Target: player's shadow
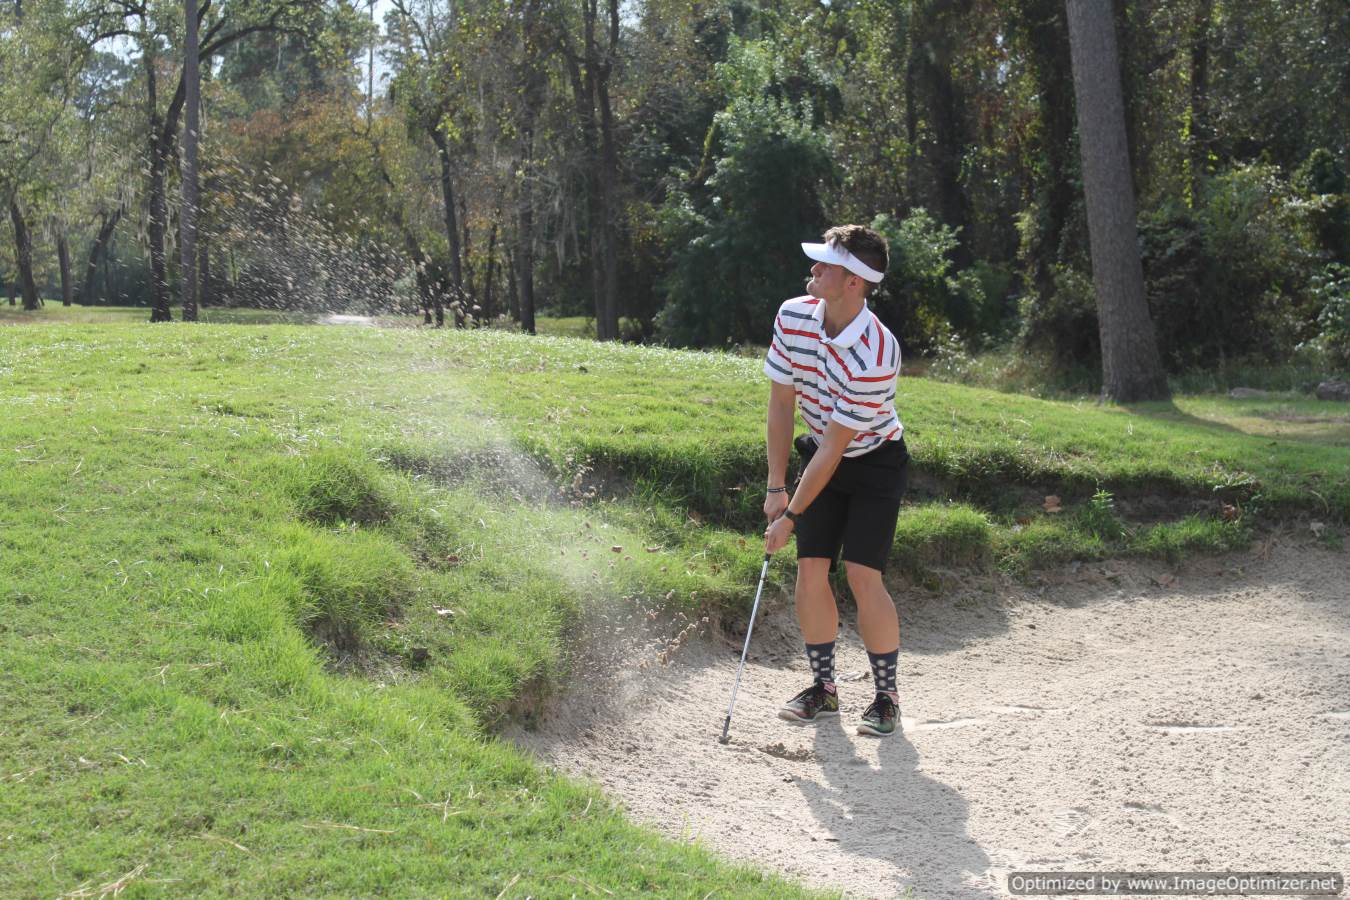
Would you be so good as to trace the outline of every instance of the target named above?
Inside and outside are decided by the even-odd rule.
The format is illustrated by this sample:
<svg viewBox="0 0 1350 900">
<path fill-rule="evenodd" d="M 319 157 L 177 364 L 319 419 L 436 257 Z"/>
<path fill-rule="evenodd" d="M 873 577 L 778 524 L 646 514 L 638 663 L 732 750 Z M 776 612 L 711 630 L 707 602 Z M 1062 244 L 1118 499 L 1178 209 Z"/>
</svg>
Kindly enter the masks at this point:
<svg viewBox="0 0 1350 900">
<path fill-rule="evenodd" d="M 817 822 L 822 839 L 836 841 L 853 856 L 874 858 L 908 871 L 909 877 L 879 876 L 876 893 L 897 897 L 912 887 L 915 896 L 982 900 L 990 895 L 970 883 L 988 870 L 990 859 L 967 833 L 968 804 L 955 788 L 917 772 L 917 753 L 907 737 L 900 733 L 879 740 L 877 766 L 858 754 L 845 725 L 852 731 L 852 723 L 842 719 L 827 720 L 815 727 L 814 751 L 823 773 L 822 782 L 796 782 Z"/>
</svg>

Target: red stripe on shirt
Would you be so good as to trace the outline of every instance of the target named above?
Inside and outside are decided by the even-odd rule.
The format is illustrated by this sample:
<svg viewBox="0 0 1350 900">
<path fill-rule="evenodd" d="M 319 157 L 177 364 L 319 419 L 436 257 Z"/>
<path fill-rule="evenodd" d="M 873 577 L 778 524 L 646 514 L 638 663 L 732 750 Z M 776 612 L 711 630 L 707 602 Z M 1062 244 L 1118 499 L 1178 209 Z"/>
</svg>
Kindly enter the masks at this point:
<svg viewBox="0 0 1350 900">
<path fill-rule="evenodd" d="M 826 348 L 843 370 L 849 381 L 853 379 L 851 372 L 840 356 L 826 344 Z"/>
</svg>

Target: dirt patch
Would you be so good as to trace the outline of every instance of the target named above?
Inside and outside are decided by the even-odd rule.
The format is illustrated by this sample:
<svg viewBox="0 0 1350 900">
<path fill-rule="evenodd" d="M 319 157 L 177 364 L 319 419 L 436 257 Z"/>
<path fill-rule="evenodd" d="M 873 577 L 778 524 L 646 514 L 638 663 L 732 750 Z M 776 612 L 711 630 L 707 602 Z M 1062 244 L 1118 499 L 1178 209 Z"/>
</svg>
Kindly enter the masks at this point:
<svg viewBox="0 0 1350 900">
<path fill-rule="evenodd" d="M 508 736 L 562 770 L 598 782 L 636 816 L 671 835 L 851 896 L 1003 897 L 1011 870 L 1350 870 L 1350 653 L 1350 554 L 1287 542 L 1173 569 L 1161 563 L 1110 562 L 1048 572 L 1034 587 L 997 580 L 948 587 L 941 596 L 895 589 L 902 622 L 902 734 L 882 740 L 855 735 L 854 724 L 871 698 L 865 653 L 846 609 L 836 671 L 863 676 L 841 681 L 842 715 L 819 726 L 797 726 L 776 718 L 777 706 L 810 680 L 787 598 L 778 591 L 757 626 L 727 746 L 717 743 L 741 646 L 705 627 L 671 654 L 668 642 L 681 626 L 640 615 L 590 623 L 591 678 L 534 731 L 515 729 Z"/>
</svg>

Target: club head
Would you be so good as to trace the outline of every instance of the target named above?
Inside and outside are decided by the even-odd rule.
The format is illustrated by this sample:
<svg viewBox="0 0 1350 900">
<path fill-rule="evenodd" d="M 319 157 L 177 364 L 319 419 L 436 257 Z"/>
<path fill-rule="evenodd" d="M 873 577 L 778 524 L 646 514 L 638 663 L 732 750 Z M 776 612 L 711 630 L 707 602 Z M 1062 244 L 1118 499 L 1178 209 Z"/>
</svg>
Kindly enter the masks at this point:
<svg viewBox="0 0 1350 900">
<path fill-rule="evenodd" d="M 723 734 L 718 739 L 719 744 L 725 745 L 729 743 L 729 735 Z"/>
</svg>

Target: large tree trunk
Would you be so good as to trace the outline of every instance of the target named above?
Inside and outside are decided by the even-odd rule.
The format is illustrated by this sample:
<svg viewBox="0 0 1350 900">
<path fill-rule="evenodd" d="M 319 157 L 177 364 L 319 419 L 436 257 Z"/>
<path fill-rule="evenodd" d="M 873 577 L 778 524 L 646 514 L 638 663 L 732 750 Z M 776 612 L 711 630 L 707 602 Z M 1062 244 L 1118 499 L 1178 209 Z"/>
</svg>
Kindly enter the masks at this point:
<svg viewBox="0 0 1350 900">
<path fill-rule="evenodd" d="M 1191 46 L 1189 176 L 1190 202 L 1195 203 L 1198 182 L 1207 170 L 1210 149 L 1209 130 L 1208 78 L 1209 64 L 1209 32 L 1213 8 L 1213 0 L 1198 0 L 1192 24 Z"/>
<path fill-rule="evenodd" d="M 120 206 L 110 216 L 105 213 L 101 214 L 101 225 L 89 253 L 81 283 L 77 286 L 74 299 L 75 304 L 82 304 L 89 301 L 91 288 L 95 279 L 100 259 L 104 257 L 112 235 L 124 212 L 124 207 Z"/>
<path fill-rule="evenodd" d="M 1043 171 L 1032 174 L 1037 216 L 1036 239 L 1030 253 L 1032 283 L 1038 296 L 1049 299 L 1055 292 L 1054 276 L 1057 264 L 1065 259 L 1064 232 L 1074 200 L 1072 161 L 1074 102 L 1068 34 L 1061 0 L 1025 0 L 1015 11 L 1025 30 L 1031 72 L 1040 101 L 1035 105 L 1041 125 L 1038 152 L 1044 166 Z"/>
<path fill-rule="evenodd" d="M 534 286 L 534 211 L 533 170 L 535 129 L 539 112 L 544 102 L 548 79 L 540 62 L 544 54 L 540 31 L 541 0 L 525 0 L 522 12 L 522 54 L 524 73 L 520 108 L 523 116 L 521 127 L 521 162 L 519 169 L 516 220 L 516 251 L 508 254 L 516 308 L 512 310 L 525 334 L 536 334 Z"/>
<path fill-rule="evenodd" d="M 932 0 L 924 4 L 913 25 L 916 29 L 913 63 L 918 67 L 914 74 L 923 90 L 928 122 L 933 134 L 932 165 L 938 212 L 943 223 L 957 230 L 959 242 L 953 252 L 953 260 L 957 268 L 964 268 L 972 263 L 970 202 L 961 184 L 961 165 L 965 150 L 962 99 L 952 75 L 954 35 L 960 18 L 969 14 L 969 2 L 950 3 Z"/>
<path fill-rule="evenodd" d="M 608 339 L 617 340 L 620 336 L 618 324 L 619 190 L 620 176 L 612 108 L 609 92 L 609 85 L 619 41 L 620 27 L 618 0 L 608 0 L 609 33 L 603 61 L 599 64 L 595 81 L 596 103 L 599 114 L 600 138 L 602 237 L 604 252 L 604 300 L 603 307 Z"/>
<path fill-rule="evenodd" d="M 583 22 L 582 54 L 578 56 L 565 42 L 563 49 L 573 90 L 574 104 L 580 127 L 586 176 L 587 224 L 592 294 L 597 340 L 611 340 L 617 338 L 617 321 L 609 313 L 607 274 L 612 269 L 608 259 L 609 242 L 606 237 L 609 205 L 603 155 L 600 117 L 597 110 L 600 94 L 598 83 L 603 65 L 595 35 L 598 13 L 597 0 L 587 0 L 582 4 Z"/>
<path fill-rule="evenodd" d="M 207 235 L 199 231 L 197 235 L 198 259 L 198 302 L 201 307 L 212 305 L 214 301 L 211 279 L 211 274 L 209 254 L 209 241 Z"/>
<path fill-rule="evenodd" d="M 16 257 L 15 259 L 18 270 L 19 282 L 23 303 L 23 310 L 34 311 L 39 308 L 39 298 L 32 269 L 32 244 L 31 235 L 16 197 L 10 199 L 9 210 L 15 238 Z"/>
<path fill-rule="evenodd" d="M 495 216 L 490 229 L 487 251 L 486 269 L 483 285 L 481 319 L 484 324 L 490 324 L 495 317 L 494 300 L 494 280 L 496 276 L 496 248 L 498 229 L 498 220 Z"/>
<path fill-rule="evenodd" d="M 63 227 L 58 230 L 57 239 L 57 248 L 62 294 L 62 306 L 67 307 L 72 305 L 74 288 L 71 275 L 70 260 L 65 231 Z"/>
<path fill-rule="evenodd" d="M 183 312 L 183 321 L 196 321 L 199 293 L 197 258 L 197 226 L 200 197 L 198 178 L 199 92 L 200 86 L 197 0 L 184 0 L 186 38 L 184 48 L 184 62 L 183 79 L 185 91 L 181 169 L 182 185 L 182 205 L 180 211 L 180 252 Z"/>
<path fill-rule="evenodd" d="M 143 42 L 147 86 L 149 187 L 149 218 L 148 227 L 150 243 L 152 304 L 151 323 L 172 321 L 169 304 L 165 241 L 167 226 L 167 202 L 165 181 L 168 155 L 161 142 L 161 122 L 158 109 L 156 59 L 153 49 L 153 41 L 149 40 Z"/>
<path fill-rule="evenodd" d="M 451 287 L 456 296 L 454 300 L 463 301 L 463 282 L 459 230 L 456 218 L 456 200 L 452 177 L 452 169 L 447 138 L 437 129 L 432 129 L 432 138 L 437 148 L 440 165 L 440 176 L 446 233 L 449 246 Z"/>
<path fill-rule="evenodd" d="M 1139 254 L 1135 202 L 1125 128 L 1120 69 L 1110 0 L 1066 0 L 1095 293 L 1097 301 L 1102 354 L 1104 397 L 1120 402 L 1165 399 L 1170 395 L 1157 347 L 1156 334 L 1146 306 L 1141 258 Z"/>
</svg>

